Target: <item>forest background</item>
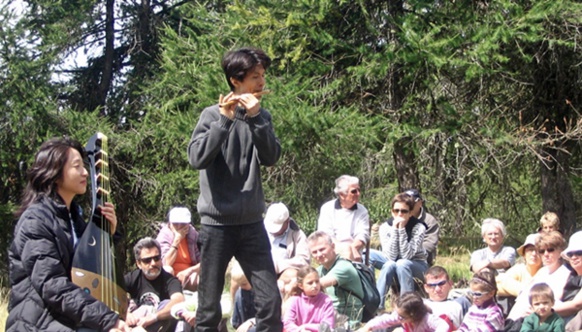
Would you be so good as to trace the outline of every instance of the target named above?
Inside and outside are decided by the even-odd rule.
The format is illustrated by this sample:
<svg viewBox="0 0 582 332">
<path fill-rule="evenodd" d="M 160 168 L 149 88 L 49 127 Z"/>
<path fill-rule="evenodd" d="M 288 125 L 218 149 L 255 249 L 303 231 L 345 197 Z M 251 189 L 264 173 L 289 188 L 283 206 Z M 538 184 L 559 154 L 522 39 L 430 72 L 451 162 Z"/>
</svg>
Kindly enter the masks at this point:
<svg viewBox="0 0 582 332">
<path fill-rule="evenodd" d="M 0 6 L 0 218 L 3 230 L 0 234 L 0 275 L 7 276 L 7 252 L 15 222 L 12 214 L 20 201 L 27 170 L 40 143 L 53 136 L 69 135 L 84 142 L 98 130 L 109 136 L 113 198 L 126 237 L 121 249 L 127 253 L 126 266 L 132 265 L 130 249 L 140 237 L 157 234 L 157 227 L 173 204 L 187 205 L 195 213 L 198 194 L 198 172 L 187 165 L 186 146 L 202 109 L 229 91 L 219 64 L 223 54 L 230 49 L 250 45 L 262 48 L 274 59 L 266 80 L 271 93 L 263 98 L 262 105 L 270 110 L 284 152 L 276 166 L 262 169 L 267 203 L 283 201 L 307 234 L 315 228 L 320 204 L 331 198 L 335 178 L 344 173 L 360 177 L 363 201 L 374 223 L 389 217 L 392 195 L 410 187 L 421 189 L 429 210 L 441 220 L 441 248 L 461 245 L 464 238 L 479 237 L 481 219 L 492 216 L 505 221 L 511 238 L 517 243 L 536 229 L 541 214 L 549 210 L 559 213 L 566 236 L 581 222 L 582 191 L 581 147 L 582 129 L 582 5 L 579 1 L 439 0 L 250 0 L 246 1 L 112 0 L 3 0 Z"/>
</svg>

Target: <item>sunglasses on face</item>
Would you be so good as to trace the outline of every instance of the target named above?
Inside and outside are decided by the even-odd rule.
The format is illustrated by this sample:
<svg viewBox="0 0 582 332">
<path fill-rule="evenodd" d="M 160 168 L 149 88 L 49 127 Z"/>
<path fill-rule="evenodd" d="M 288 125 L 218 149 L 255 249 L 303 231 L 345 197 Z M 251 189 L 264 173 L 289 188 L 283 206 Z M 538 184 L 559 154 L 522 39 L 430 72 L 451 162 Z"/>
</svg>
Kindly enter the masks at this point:
<svg viewBox="0 0 582 332">
<path fill-rule="evenodd" d="M 472 291 L 468 291 L 468 293 L 471 297 L 478 298 L 482 297 L 483 296 L 488 294 L 490 292 L 482 292 Z"/>
<path fill-rule="evenodd" d="M 143 258 L 141 258 L 138 260 L 144 264 L 150 264 L 152 261 L 157 262 L 161 260 L 161 255 L 157 255 L 155 256 Z"/>
<path fill-rule="evenodd" d="M 392 209 L 392 211 L 393 213 L 398 214 L 400 213 L 405 214 L 409 213 L 409 210 L 403 209 Z"/>
<path fill-rule="evenodd" d="M 543 255 L 543 253 L 544 255 L 546 251 L 549 253 L 553 253 L 555 250 L 555 248 L 549 248 L 545 249 L 540 249 L 539 248 L 538 253 Z"/>
<path fill-rule="evenodd" d="M 435 283 L 426 283 L 427 286 L 431 288 L 436 288 L 438 286 L 442 287 L 443 286 L 447 283 L 447 280 L 442 280 L 442 281 Z"/>
<path fill-rule="evenodd" d="M 577 250 L 579 251 L 575 251 L 569 252 L 567 253 L 567 257 L 571 258 L 571 257 L 575 256 L 580 257 L 582 257 L 582 250 Z"/>
</svg>

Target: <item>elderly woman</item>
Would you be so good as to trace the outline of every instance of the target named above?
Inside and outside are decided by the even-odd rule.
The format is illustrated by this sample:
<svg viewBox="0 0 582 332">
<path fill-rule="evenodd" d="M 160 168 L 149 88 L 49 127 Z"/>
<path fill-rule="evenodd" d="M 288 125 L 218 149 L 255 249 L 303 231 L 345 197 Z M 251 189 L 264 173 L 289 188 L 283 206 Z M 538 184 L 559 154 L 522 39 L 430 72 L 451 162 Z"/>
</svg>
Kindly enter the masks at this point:
<svg viewBox="0 0 582 332">
<path fill-rule="evenodd" d="M 477 250 L 472 253 L 470 261 L 470 268 L 472 272 L 476 273 L 486 268 L 495 270 L 499 273 L 505 272 L 509 268 L 515 263 L 516 256 L 516 252 L 514 248 L 507 246 L 503 246 L 504 239 L 506 235 L 506 230 L 503 222 L 498 219 L 490 218 L 486 218 L 482 224 L 481 233 L 483 240 L 487 245 L 487 247 L 482 249 Z"/>
<path fill-rule="evenodd" d="M 401 287 L 400 294 L 414 291 L 414 278 L 423 279 L 424 272 L 428 269 L 427 254 L 422 245 L 427 227 L 424 223 L 412 216 L 412 210 L 415 203 L 412 197 L 404 193 L 395 196 L 392 201 L 392 217 L 382 224 L 379 229 L 382 251 L 370 250 L 370 263 L 376 268 L 382 269 L 376 283 L 381 297 L 380 309 L 384 309 L 386 294 L 396 276 Z"/>
<path fill-rule="evenodd" d="M 580 231 L 575 233 L 571 236 L 566 250 L 562 253 L 562 257 L 569 261 L 570 265 L 574 271 L 570 277 L 564 290 L 564 294 L 562 298 L 562 302 L 557 302 L 552 309 L 566 320 L 566 332 L 582 330 L 582 291 L 580 291 L 582 287 L 582 231 Z"/>
<path fill-rule="evenodd" d="M 170 210 L 168 217 L 168 223 L 163 226 L 157 236 L 157 240 L 160 244 L 163 264 L 165 270 L 178 278 L 182 284 L 183 289 L 191 291 L 196 291 L 198 286 L 198 278 L 200 270 L 200 252 L 197 246 L 198 234 L 196 230 L 191 224 L 191 214 L 188 208 L 184 207 L 175 207 Z"/>
<path fill-rule="evenodd" d="M 504 297 L 517 297 L 521 291 L 529 285 L 534 276 L 542 266 L 541 258 L 536 249 L 535 245 L 536 239 L 540 236 L 537 233 L 528 235 L 523 245 L 518 248 L 517 252 L 523 259 L 523 263 L 516 264 L 504 273 L 498 275 L 496 278 L 498 290 L 498 295 Z"/>
<path fill-rule="evenodd" d="M 520 320 L 530 313 L 529 290 L 532 285 L 540 283 L 547 283 L 553 291 L 556 304 L 561 299 L 566 282 L 570 274 L 570 270 L 564 265 L 562 260 L 561 255 L 566 246 L 565 238 L 557 231 L 551 231 L 553 232 L 541 234 L 536 241 L 536 248 L 542 259 L 543 266 L 536 274 L 532 280 L 529 287 L 523 290 L 518 296 L 514 305 L 507 318 L 516 321 Z"/>
</svg>

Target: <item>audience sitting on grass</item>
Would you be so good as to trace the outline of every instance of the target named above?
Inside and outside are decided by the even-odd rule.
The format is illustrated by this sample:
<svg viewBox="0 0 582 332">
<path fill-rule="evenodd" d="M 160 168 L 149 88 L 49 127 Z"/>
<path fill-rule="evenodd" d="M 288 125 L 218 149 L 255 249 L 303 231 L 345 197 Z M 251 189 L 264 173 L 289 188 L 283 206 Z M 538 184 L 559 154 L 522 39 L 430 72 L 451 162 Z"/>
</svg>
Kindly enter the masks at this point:
<svg viewBox="0 0 582 332">
<path fill-rule="evenodd" d="M 556 304 L 561 299 L 566 282 L 570 274 L 570 270 L 564 265 L 561 256 L 562 252 L 566 247 L 565 241 L 561 233 L 555 231 L 548 233 L 544 233 L 539 236 L 536 241 L 536 248 L 541 257 L 543 266 L 536 274 L 532 280 L 531 285 L 539 283 L 547 283 L 551 288 L 554 294 Z M 509 313 L 508 318 L 511 324 L 517 324 L 521 325 L 522 320 L 530 313 L 529 294 L 529 288 L 522 291 L 518 296 L 513 307 Z"/>
</svg>

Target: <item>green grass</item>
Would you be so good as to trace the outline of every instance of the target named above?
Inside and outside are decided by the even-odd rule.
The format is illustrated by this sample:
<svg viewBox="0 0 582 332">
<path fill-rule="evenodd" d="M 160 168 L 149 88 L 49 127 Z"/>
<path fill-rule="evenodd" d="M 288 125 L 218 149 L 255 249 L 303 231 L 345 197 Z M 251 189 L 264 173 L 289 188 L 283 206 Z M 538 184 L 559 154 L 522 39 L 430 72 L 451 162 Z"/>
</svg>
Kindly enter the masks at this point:
<svg viewBox="0 0 582 332">
<path fill-rule="evenodd" d="M 470 254 L 467 252 L 460 252 L 445 256 L 437 256 L 436 260 L 434 265 L 438 265 L 444 267 L 447 271 L 456 288 L 466 287 L 467 282 L 471 278 L 472 274 L 469 269 L 470 261 Z"/>
</svg>

